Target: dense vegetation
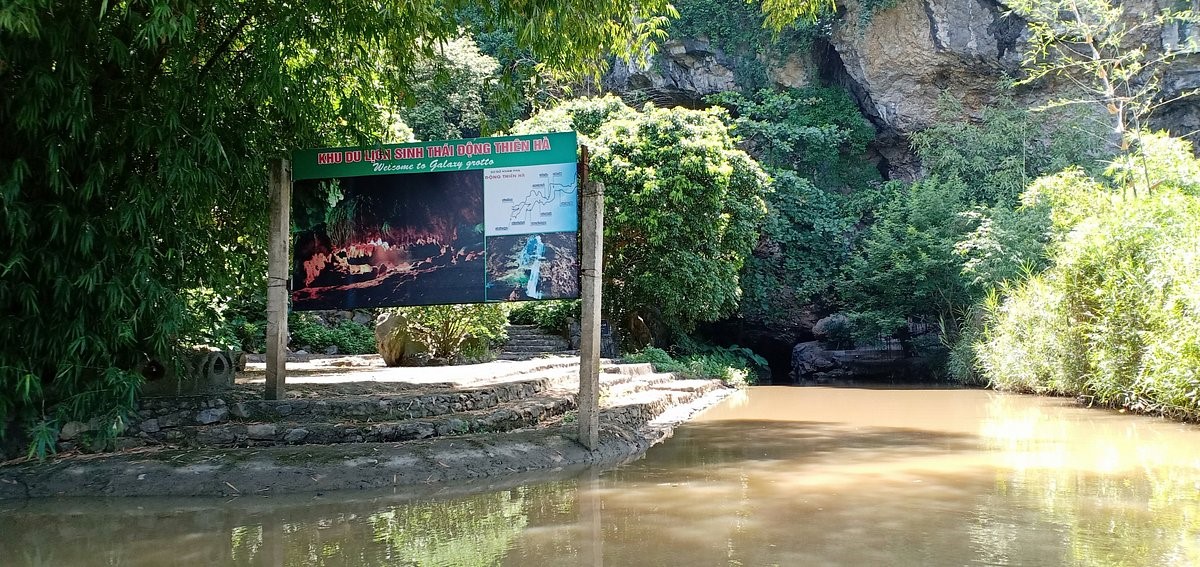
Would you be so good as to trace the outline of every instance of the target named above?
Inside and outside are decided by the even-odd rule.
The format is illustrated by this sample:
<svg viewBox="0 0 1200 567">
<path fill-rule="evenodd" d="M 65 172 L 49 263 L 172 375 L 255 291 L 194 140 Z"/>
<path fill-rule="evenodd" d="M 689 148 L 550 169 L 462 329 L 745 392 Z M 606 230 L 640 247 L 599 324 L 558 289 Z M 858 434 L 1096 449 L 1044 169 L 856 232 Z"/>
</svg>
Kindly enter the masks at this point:
<svg viewBox="0 0 1200 567">
<path fill-rule="evenodd" d="M 916 183 L 884 182 L 867 151 L 875 130 L 841 88 L 766 89 L 765 65 L 830 32 L 830 2 L 764 1 L 765 13 L 740 1 L 681 1 L 674 33 L 706 36 L 722 49 L 750 55 L 736 73 L 741 92 L 713 96 L 707 109 L 634 108 L 613 97 L 570 99 L 570 84 L 603 69 L 606 53 L 628 56 L 650 53 L 675 10 L 662 0 L 547 3 L 455 1 L 399 5 L 350 0 L 283 7 L 270 0 L 205 3 L 181 0 L 71 5 L 51 0 L 14 0 L 0 9 L 0 243 L 0 335 L 10 339 L 0 346 L 0 435 L 31 430 L 43 449 L 65 421 L 98 417 L 104 435 L 118 431 L 135 403 L 143 367 L 201 342 L 259 349 L 261 334 L 266 162 L 297 147 L 572 129 L 592 148 L 592 175 L 607 186 L 605 314 L 627 332 L 628 346 L 674 347 L 641 355 L 667 367 L 712 369 L 711 362 L 749 372 L 760 360 L 744 348 L 706 346 L 692 335 L 698 323 L 733 318 L 787 333 L 799 333 L 806 317 L 841 312 L 858 338 L 905 334 L 910 321 L 929 323 L 955 377 L 1025 390 L 1088 394 L 1101 402 L 1196 417 L 1200 408 L 1196 360 L 1196 162 L 1182 142 L 1140 130 L 1172 54 L 1158 58 L 1124 45 L 1145 27 L 1196 18 L 1192 12 L 1166 13 L 1131 27 L 1111 26 L 1121 9 L 1101 0 L 1080 4 L 1084 14 L 1059 25 L 1063 12 L 1053 0 L 1024 0 L 1012 6 L 1033 24 L 1025 83 L 1055 76 L 1084 89 L 1053 104 L 1097 103 L 1106 144 L 1090 144 L 1085 120 L 1001 103 L 969 112 L 948 95 L 939 122 L 911 139 L 926 174 Z M 409 315 L 445 356 L 472 337 L 493 346 L 502 321 L 490 311 L 475 331 L 459 332 L 455 309 L 429 308 Z M 368 350 L 365 327 L 325 328 L 302 315 L 293 319 L 294 340 L 357 352 Z M 518 309 L 514 318 L 557 328 L 577 307 L 569 303 Z M 1100 58 L 1077 58 L 1080 47 L 1094 47 Z M 863 17 L 891 2 L 866 2 Z"/>
<path fill-rule="evenodd" d="M 1031 206 L 1038 206 L 1048 216 L 1051 238 L 1048 268 L 989 297 L 984 334 L 976 344 L 981 370 L 996 386 L 1023 391 L 1086 395 L 1103 404 L 1192 418 L 1200 415 L 1200 257 L 1200 165 L 1188 142 L 1143 132 L 1131 155 L 1114 163 L 1103 177 L 1091 177 L 1074 168 L 1036 180 L 1022 198 Z M 1153 191 L 1136 191 L 1143 181 L 1149 181 Z"/>
<path fill-rule="evenodd" d="M 354 0 L 287 5 L 265 0 L 247 2 L 164 0 L 135 3 L 16 0 L 0 9 L 0 175 L 0 242 L 3 246 L 0 335 L 8 338 L 0 348 L 0 423 L 35 424 L 44 438 L 68 420 L 100 416 L 108 433 L 120 428 L 142 381 L 139 368 L 152 358 L 169 363 L 176 348 L 198 341 L 216 316 L 188 299 L 196 291 L 229 298 L 238 287 L 261 284 L 266 203 L 263 188 L 267 161 L 299 147 L 372 142 L 396 135 L 394 110 L 403 106 L 421 62 L 437 60 L 442 43 L 460 36 L 463 23 L 474 17 L 487 22 L 485 33 L 508 33 L 516 50 L 533 54 L 541 70 L 557 78 L 594 74 L 604 67 L 599 53 L 638 54 L 672 10 L 665 1 L 554 3 L 452 1 L 396 4 Z"/>
<path fill-rule="evenodd" d="M 1030 112 L 1007 103 L 987 109 L 973 122 L 956 100 L 944 97 L 937 124 L 914 136 L 914 148 L 928 171 L 927 177 L 910 185 L 890 184 L 869 228 L 862 235 L 847 266 L 840 292 L 858 336 L 888 335 L 902 330 L 910 319 L 939 325 L 945 338 L 953 342 L 971 309 L 994 285 L 1040 266 L 1044 234 L 1037 222 L 1016 210 L 1019 195 L 1032 179 L 1071 164 L 1087 164 L 1091 161 L 1082 132 L 1064 128 L 1047 131 Z"/>
<path fill-rule="evenodd" d="M 856 225 L 875 207 L 880 196 L 880 176 L 874 165 L 865 159 L 866 146 L 874 138 L 874 130 L 845 91 L 835 88 L 810 87 L 802 89 L 762 90 L 751 96 L 728 92 L 712 99 L 735 113 L 734 132 L 773 178 L 766 200 L 768 210 L 753 255 L 748 258 L 742 274 L 743 297 L 737 315 L 746 320 L 784 330 L 794 325 L 814 303 L 830 303 L 846 262 Z"/>
<path fill-rule="evenodd" d="M 757 239 L 757 224 L 765 213 L 763 197 L 768 187 L 766 174 L 745 152 L 736 149 L 722 110 L 661 109 L 648 105 L 638 112 L 613 97 L 576 99 L 542 112 L 513 128 L 517 132 L 575 129 L 591 150 L 591 177 L 605 185 L 604 290 L 606 309 L 611 318 L 635 329 L 637 320 L 665 338 L 680 338 L 701 321 L 711 321 L 734 312 L 740 296 L 739 273 Z"/>
</svg>

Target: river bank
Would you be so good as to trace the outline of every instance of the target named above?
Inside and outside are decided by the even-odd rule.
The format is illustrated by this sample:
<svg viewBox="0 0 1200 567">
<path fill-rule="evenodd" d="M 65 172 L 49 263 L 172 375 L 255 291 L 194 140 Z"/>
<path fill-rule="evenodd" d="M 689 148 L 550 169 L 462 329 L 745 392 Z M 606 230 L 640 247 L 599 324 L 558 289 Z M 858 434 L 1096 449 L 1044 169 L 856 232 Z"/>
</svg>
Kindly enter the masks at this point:
<svg viewBox="0 0 1200 567">
<path fill-rule="evenodd" d="M 154 417 L 143 421 L 136 438 L 143 444 L 115 453 L 66 453 L 43 462 L 29 461 L 0 465 L 0 499 L 58 496 L 225 496 L 312 493 L 501 478 L 517 474 L 616 465 L 634 458 L 671 434 L 674 426 L 722 400 L 733 391 L 717 381 L 685 380 L 654 373 L 648 365 L 607 364 L 603 373 L 600 447 L 591 452 L 576 442 L 573 415 L 577 385 L 577 356 L 538 362 L 506 363 L 404 373 L 403 369 L 364 368 L 345 374 L 332 364 L 327 372 L 299 372 L 298 384 L 289 384 L 289 399 L 277 401 L 190 400 L 188 408 L 162 415 L 194 415 L 195 423 L 180 423 L 164 434 L 164 420 Z M 239 379 L 241 389 L 254 388 L 253 368 L 249 376 Z M 410 408 L 418 404 L 428 409 L 415 416 Z M 145 422 L 153 419 L 155 432 L 146 432 Z M 224 408 L 243 404 L 233 413 Z"/>
</svg>

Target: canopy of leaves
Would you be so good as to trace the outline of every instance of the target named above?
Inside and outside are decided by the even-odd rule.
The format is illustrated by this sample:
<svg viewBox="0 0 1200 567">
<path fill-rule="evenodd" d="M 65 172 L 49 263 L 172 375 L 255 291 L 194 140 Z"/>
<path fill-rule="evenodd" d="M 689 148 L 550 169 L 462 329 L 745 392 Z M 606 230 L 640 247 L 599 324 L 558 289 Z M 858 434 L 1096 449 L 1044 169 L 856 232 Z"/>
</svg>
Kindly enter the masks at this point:
<svg viewBox="0 0 1200 567">
<path fill-rule="evenodd" d="M 1018 209 L 1020 192 L 1037 176 L 1071 164 L 1097 163 L 1084 132 L 1036 123 L 1028 111 L 1016 108 L 1006 101 L 983 110 L 974 120 L 956 100 L 944 96 L 939 104 L 939 120 L 934 126 L 913 136 L 913 145 L 930 175 L 908 188 L 897 187 L 888 202 L 876 214 L 876 222 L 867 230 L 848 268 L 842 295 L 861 334 L 891 333 L 910 317 L 943 324 L 942 330 L 951 341 L 972 304 L 980 300 L 989 288 L 1041 265 L 1046 240 L 1044 210 Z"/>
<path fill-rule="evenodd" d="M 862 114 L 857 105 L 844 90 L 832 87 L 806 87 L 801 89 L 762 90 L 751 96 L 730 92 L 714 96 L 711 101 L 727 107 L 734 116 L 735 133 L 747 146 L 747 151 L 762 163 L 773 168 L 789 169 L 822 189 L 845 192 L 857 190 L 871 181 L 878 180 L 878 173 L 863 159 L 867 144 L 875 138 L 875 130 Z"/>
<path fill-rule="evenodd" d="M 542 68 L 567 77 L 598 73 L 605 63 L 601 53 L 640 54 L 672 10 L 665 0 L 574 0 L 393 2 L 350 0 L 285 2 L 277 0 L 148 0 L 144 2 L 11 0 L 0 9 L 0 165 L 0 310 L 0 335 L 8 338 L 0 348 L 0 421 L 48 419 L 40 431 L 53 431 L 58 423 L 102 413 L 113 426 L 132 405 L 141 379 L 136 370 L 149 358 L 164 359 L 198 327 L 185 308 L 184 290 L 206 287 L 222 293 L 246 280 L 260 286 L 263 258 L 266 162 L 299 147 L 378 141 L 389 132 L 389 116 L 410 91 L 415 62 L 434 57 L 440 44 L 459 35 L 459 24 L 468 8 L 494 28 L 509 30 L 517 46 L 535 55 Z"/>
<path fill-rule="evenodd" d="M 802 89 L 764 90 L 752 96 L 726 92 L 712 99 L 734 112 L 734 131 L 750 154 L 767 166 L 772 178 L 771 189 L 766 198 L 768 213 L 762 227 L 762 236 L 743 272 L 744 299 L 738 313 L 749 320 L 785 329 L 804 320 L 805 310 L 821 297 L 829 295 L 847 259 L 854 228 L 873 205 L 878 192 L 879 172 L 865 157 L 866 146 L 874 137 L 874 130 L 845 91 L 834 88 L 807 87 Z"/>
<path fill-rule="evenodd" d="M 592 148 L 591 176 L 605 185 L 604 299 L 607 312 L 618 320 L 639 317 L 670 334 L 688 333 L 698 321 L 711 321 L 734 311 L 741 295 L 739 271 L 757 239 L 757 224 L 765 213 L 764 197 L 768 179 L 758 164 L 744 152 L 735 148 L 722 110 L 659 109 L 647 104 L 639 113 L 614 98 L 572 100 L 515 126 L 516 133 L 575 128 Z"/>
<path fill-rule="evenodd" d="M 895 195 L 877 214 L 877 219 L 865 236 L 848 266 L 849 278 L 843 289 L 843 299 L 853 307 L 852 321 L 859 335 L 890 334 L 901 328 L 908 317 L 923 317 L 935 322 L 941 316 L 951 315 L 954 307 L 969 303 L 963 279 L 960 275 L 961 263 L 954 251 L 955 244 L 968 227 L 959 213 L 969 208 L 965 184 L 960 180 L 931 177 L 906 187 L 897 183 L 892 185 Z"/>
<path fill-rule="evenodd" d="M 470 36 L 462 36 L 440 45 L 433 56 L 419 59 L 412 75 L 411 104 L 400 109 L 397 114 L 413 131 L 415 138 L 422 140 L 435 140 L 479 137 L 512 123 L 522 108 L 508 103 L 502 94 L 509 91 L 500 88 L 499 63 L 493 57 L 483 54 Z"/>
</svg>

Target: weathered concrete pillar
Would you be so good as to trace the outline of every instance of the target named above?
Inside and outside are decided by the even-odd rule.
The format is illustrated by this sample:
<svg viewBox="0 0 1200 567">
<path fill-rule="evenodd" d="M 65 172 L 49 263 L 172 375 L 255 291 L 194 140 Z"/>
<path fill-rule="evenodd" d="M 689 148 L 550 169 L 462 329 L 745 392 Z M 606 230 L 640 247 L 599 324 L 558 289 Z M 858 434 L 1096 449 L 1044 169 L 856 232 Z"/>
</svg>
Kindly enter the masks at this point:
<svg viewBox="0 0 1200 567">
<path fill-rule="evenodd" d="M 579 393 L 578 397 L 579 415 L 579 442 L 589 449 L 594 451 L 599 445 L 599 392 L 601 285 L 603 246 L 603 184 L 585 181 L 580 192 L 582 203 L 581 226 L 582 247 L 581 256 L 581 297 L 582 303 L 581 324 Z"/>
<path fill-rule="evenodd" d="M 286 376 L 286 355 L 288 331 L 287 322 L 287 283 L 289 268 L 290 206 L 292 184 L 290 164 L 286 160 L 276 159 L 271 162 L 269 170 L 269 193 L 270 213 L 268 247 L 267 317 L 266 346 L 266 386 L 264 397 L 269 400 L 280 399 L 284 396 Z"/>
</svg>

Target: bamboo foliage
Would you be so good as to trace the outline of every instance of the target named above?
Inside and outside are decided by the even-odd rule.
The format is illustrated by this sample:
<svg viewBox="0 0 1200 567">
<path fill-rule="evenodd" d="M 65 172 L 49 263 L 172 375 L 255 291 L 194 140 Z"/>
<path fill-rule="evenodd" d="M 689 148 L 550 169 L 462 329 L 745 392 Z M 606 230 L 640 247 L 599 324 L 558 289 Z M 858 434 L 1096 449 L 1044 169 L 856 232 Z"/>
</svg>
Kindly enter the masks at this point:
<svg viewBox="0 0 1200 567">
<path fill-rule="evenodd" d="M 142 377 L 139 369 L 150 359 L 169 361 L 207 314 L 188 310 L 184 291 L 201 287 L 221 291 L 261 280 L 265 260 L 266 162 L 299 147 L 375 142 L 387 126 L 385 114 L 405 98 L 413 60 L 459 34 L 464 10 L 483 10 L 489 26 L 518 31 L 518 46 L 540 58 L 546 68 L 564 76 L 597 75 L 605 66 L 602 51 L 643 52 L 640 42 L 656 37 L 670 8 L 665 0 L 504 0 L 480 3 L 468 0 L 373 1 L 369 0 L 87 0 L 10 0 L 0 7 L 0 258 L 0 381 L 0 435 L 15 419 L 38 437 L 35 453 L 51 450 L 53 437 L 65 421 L 98 417 L 110 433 L 120 428 L 123 414 L 133 407 Z"/>
</svg>

